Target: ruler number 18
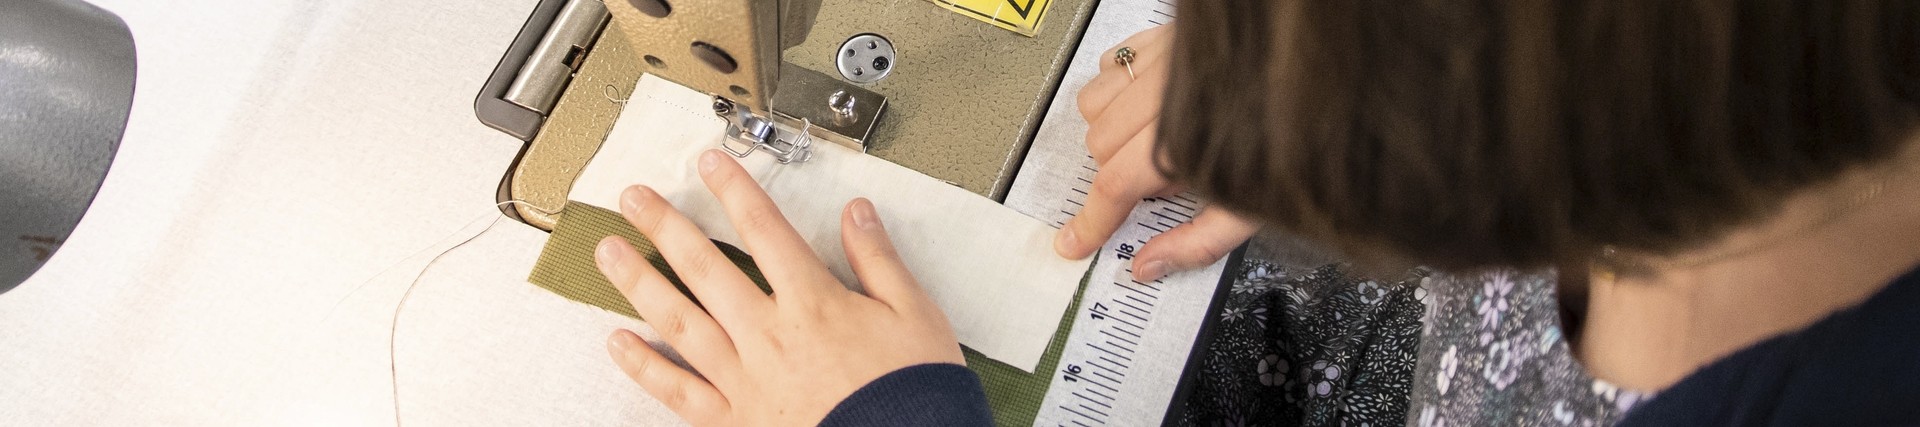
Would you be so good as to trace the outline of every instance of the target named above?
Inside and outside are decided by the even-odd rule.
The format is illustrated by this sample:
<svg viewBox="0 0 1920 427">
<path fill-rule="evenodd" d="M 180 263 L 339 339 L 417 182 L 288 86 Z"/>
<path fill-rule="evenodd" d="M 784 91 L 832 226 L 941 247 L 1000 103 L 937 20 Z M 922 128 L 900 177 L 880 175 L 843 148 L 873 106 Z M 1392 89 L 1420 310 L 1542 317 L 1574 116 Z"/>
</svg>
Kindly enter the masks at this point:
<svg viewBox="0 0 1920 427">
<path fill-rule="evenodd" d="M 1135 255 L 1136 249 L 1132 244 L 1122 243 L 1118 247 L 1115 253 L 1116 257 L 1121 260 L 1131 260 Z"/>
</svg>

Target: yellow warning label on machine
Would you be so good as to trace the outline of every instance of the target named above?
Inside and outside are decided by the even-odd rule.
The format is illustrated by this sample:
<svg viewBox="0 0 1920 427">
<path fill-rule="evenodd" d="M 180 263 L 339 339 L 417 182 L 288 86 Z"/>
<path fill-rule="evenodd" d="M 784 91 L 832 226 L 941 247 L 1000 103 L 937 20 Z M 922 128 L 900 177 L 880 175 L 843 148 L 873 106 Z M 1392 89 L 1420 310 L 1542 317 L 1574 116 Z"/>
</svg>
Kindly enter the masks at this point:
<svg viewBox="0 0 1920 427">
<path fill-rule="evenodd" d="M 946 8 L 1005 29 L 1031 37 L 1036 34 L 1050 4 L 1050 0 L 929 0 L 934 3 Z"/>
</svg>

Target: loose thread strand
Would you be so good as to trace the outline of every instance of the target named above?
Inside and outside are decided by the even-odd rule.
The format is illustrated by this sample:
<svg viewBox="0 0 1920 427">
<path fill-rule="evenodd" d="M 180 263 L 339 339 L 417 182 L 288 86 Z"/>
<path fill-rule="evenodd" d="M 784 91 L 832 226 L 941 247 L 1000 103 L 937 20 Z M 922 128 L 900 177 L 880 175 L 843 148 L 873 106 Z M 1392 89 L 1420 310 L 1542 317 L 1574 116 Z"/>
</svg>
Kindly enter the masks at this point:
<svg viewBox="0 0 1920 427">
<path fill-rule="evenodd" d="M 559 210 L 547 210 L 531 203 L 519 200 L 508 200 L 493 205 L 493 211 L 469 221 L 459 230 L 466 230 L 483 220 L 491 219 L 487 226 L 482 228 L 432 257 L 420 270 L 409 283 L 394 308 L 390 317 L 388 341 L 389 371 L 395 426 L 399 427 L 402 423 L 400 409 L 400 400 L 397 371 L 397 356 L 396 349 L 398 325 L 402 312 L 415 289 L 427 272 L 444 257 L 477 239 L 498 224 L 503 215 L 497 210 L 511 204 L 525 206 L 532 210 L 550 215 L 557 214 Z M 370 282 L 382 276 L 405 261 L 401 260 L 367 281 Z M 438 245 L 437 241 L 434 246 L 424 248 L 405 259 L 410 260 Z M 444 243 L 450 237 L 439 240 Z M 359 287 L 355 287 L 354 293 L 358 291 Z"/>
</svg>

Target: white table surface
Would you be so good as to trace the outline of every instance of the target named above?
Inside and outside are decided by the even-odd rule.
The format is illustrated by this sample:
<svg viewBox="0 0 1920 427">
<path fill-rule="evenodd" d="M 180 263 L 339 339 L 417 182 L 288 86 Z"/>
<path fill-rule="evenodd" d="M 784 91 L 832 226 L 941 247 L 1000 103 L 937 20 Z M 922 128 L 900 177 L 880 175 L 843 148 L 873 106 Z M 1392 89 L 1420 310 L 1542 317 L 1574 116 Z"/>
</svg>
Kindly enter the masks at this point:
<svg viewBox="0 0 1920 427">
<path fill-rule="evenodd" d="M 534 5 L 534 0 L 429 1 L 421 0 L 94 0 L 127 21 L 135 37 L 140 66 L 132 115 L 123 144 L 96 202 L 74 235 L 35 277 L 0 298 L 0 425 L 389 425 L 395 421 L 387 354 L 389 319 L 404 289 L 427 259 L 416 252 L 446 245 L 476 218 L 492 211 L 494 189 L 520 143 L 474 120 L 472 98 Z M 562 299 L 523 281 L 546 235 L 521 224 L 504 220 L 427 271 L 404 310 L 396 339 L 401 412 L 405 425 L 647 425 L 679 422 L 618 373 L 604 351 L 603 338 L 615 327 L 646 328 L 636 321 Z"/>
</svg>

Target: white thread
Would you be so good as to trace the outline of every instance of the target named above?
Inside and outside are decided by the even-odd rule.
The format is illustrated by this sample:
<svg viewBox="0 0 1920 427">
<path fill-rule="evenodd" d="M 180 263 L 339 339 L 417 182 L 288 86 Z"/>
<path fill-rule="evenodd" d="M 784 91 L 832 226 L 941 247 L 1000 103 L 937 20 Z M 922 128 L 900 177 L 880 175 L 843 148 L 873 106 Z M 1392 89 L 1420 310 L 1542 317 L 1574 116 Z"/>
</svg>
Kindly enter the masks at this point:
<svg viewBox="0 0 1920 427">
<path fill-rule="evenodd" d="M 603 86 L 602 91 L 603 97 L 613 103 L 623 105 L 628 102 L 628 98 L 620 98 L 616 99 L 615 96 L 620 90 L 611 84 Z"/>
<path fill-rule="evenodd" d="M 322 322 L 330 319 L 332 314 L 344 300 L 354 295 L 376 279 L 383 277 L 399 266 L 429 251 L 440 243 L 455 237 L 459 230 L 438 240 L 434 244 L 419 250 L 389 265 L 342 296 L 334 303 L 323 317 Z M 560 210 L 549 210 L 522 200 L 509 200 L 492 205 L 497 209 L 510 204 L 523 205 L 536 212 L 551 215 L 558 214 Z M 467 225 L 460 228 L 462 231 L 488 216 L 498 214 L 491 212 L 466 223 Z"/>
<path fill-rule="evenodd" d="M 394 411 L 394 419 L 396 427 L 402 424 L 400 412 L 400 400 L 398 389 L 396 348 L 398 324 L 402 312 L 412 293 L 426 273 L 443 257 L 473 241 L 493 228 L 504 215 L 498 210 L 508 205 L 516 205 L 525 206 L 534 211 L 549 215 L 558 214 L 559 210 L 548 210 L 523 200 L 509 200 L 492 205 L 496 212 L 490 212 L 467 222 L 460 229 L 388 267 L 341 297 L 342 301 L 376 279 L 383 277 L 399 265 L 430 251 L 442 242 L 459 237 L 461 232 L 490 217 L 492 221 L 486 227 L 463 238 L 458 242 L 430 258 L 410 282 L 395 306 L 390 317 L 388 348 L 390 381 Z M 335 308 L 340 304 L 336 301 Z"/>
</svg>

